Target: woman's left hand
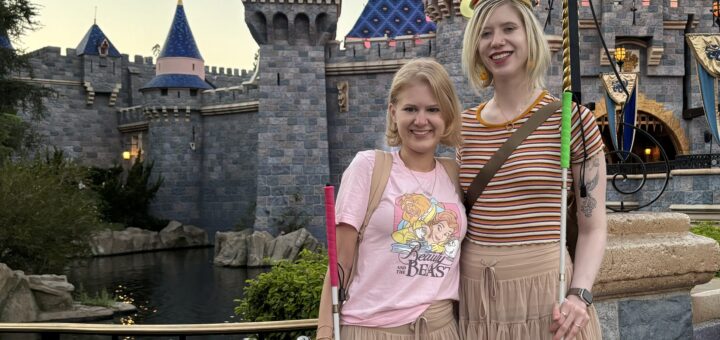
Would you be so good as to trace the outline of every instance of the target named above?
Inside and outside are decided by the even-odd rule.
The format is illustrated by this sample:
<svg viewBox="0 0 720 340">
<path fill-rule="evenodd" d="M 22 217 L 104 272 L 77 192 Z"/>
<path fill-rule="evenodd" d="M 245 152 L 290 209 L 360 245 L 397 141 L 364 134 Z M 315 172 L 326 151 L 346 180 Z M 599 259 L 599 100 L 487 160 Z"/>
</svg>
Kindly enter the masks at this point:
<svg viewBox="0 0 720 340">
<path fill-rule="evenodd" d="M 562 339 L 569 340 L 574 339 L 577 333 L 588 324 L 590 319 L 587 308 L 587 305 L 576 296 L 572 295 L 567 297 L 562 305 L 555 304 L 553 308 L 553 322 L 549 330 L 554 333 L 553 340 L 558 340 Z"/>
</svg>

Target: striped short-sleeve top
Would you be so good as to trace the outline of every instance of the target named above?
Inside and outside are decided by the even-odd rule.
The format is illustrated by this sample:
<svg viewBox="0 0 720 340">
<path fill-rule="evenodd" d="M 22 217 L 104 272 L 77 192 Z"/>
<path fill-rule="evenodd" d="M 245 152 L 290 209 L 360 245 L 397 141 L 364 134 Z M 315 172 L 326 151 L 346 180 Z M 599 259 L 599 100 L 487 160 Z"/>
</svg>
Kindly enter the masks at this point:
<svg viewBox="0 0 720 340">
<path fill-rule="evenodd" d="M 560 233 L 561 186 L 560 149 L 561 110 L 558 110 L 521 143 L 497 172 L 473 206 L 468 216 L 468 230 L 465 238 L 477 244 L 499 246 L 554 242 L 559 241 Z M 515 131 L 535 112 L 543 106 L 558 99 L 544 91 L 530 107 L 511 124 L 494 125 L 483 121 L 480 114 L 485 103 L 462 113 L 462 134 L 465 142 L 457 151 L 457 157 L 460 163 L 460 181 L 465 192 L 478 172 L 490 158 Z M 593 114 L 582 105 L 573 109 L 571 143 L 571 161 L 575 163 L 582 162 L 586 154 L 588 158 L 602 150 L 603 142 Z M 582 122 L 585 138 L 584 146 L 582 140 L 580 122 Z M 572 169 L 568 173 L 568 180 L 572 181 Z"/>
</svg>

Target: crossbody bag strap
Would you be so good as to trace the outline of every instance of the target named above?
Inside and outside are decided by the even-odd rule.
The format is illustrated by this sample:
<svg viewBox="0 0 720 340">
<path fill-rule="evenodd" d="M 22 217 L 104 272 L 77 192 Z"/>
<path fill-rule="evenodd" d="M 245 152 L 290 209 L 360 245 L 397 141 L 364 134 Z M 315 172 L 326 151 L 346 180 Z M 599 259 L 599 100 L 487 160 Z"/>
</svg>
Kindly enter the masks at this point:
<svg viewBox="0 0 720 340">
<path fill-rule="evenodd" d="M 460 186 L 459 177 L 459 166 L 457 162 L 454 158 L 440 157 L 436 157 L 437 160 L 444 168 L 449 177 L 455 186 L 456 191 L 461 199 L 463 196 L 463 192 Z"/>
<path fill-rule="evenodd" d="M 392 154 L 381 150 L 375 150 L 375 158 L 371 180 L 368 203 L 364 220 L 358 231 L 358 235 L 356 244 L 352 267 L 346 280 L 345 287 L 341 289 L 340 300 L 345 301 L 349 297 L 347 293 L 352 282 L 357 266 L 359 255 L 359 248 L 364 236 L 365 230 L 369 222 L 370 218 L 379 204 L 390 176 L 392 165 Z"/>
<path fill-rule="evenodd" d="M 555 112 L 561 105 L 560 101 L 555 101 L 544 106 L 537 111 L 514 133 L 508 139 L 489 160 L 478 173 L 469 187 L 465 196 L 465 200 L 466 212 L 469 214 L 472 207 L 491 179 L 518 146 L 535 130 Z"/>
</svg>

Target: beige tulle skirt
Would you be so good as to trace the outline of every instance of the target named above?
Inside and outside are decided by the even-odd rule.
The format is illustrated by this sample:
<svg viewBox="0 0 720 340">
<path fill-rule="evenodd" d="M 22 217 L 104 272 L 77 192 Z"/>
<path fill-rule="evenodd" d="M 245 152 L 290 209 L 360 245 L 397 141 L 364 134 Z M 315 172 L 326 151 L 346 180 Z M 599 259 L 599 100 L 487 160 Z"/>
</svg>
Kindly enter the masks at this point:
<svg viewBox="0 0 720 340">
<path fill-rule="evenodd" d="M 461 248 L 460 264 L 461 268 L 459 324 L 461 339 L 474 340 L 519 340 L 526 339 L 539 340 L 552 338 L 549 328 L 552 322 L 552 308 L 557 299 L 559 269 L 559 243 L 515 246 L 480 246 L 465 240 Z M 595 310 L 592 305 L 588 310 L 590 321 L 578 334 L 575 339 L 582 340 L 601 340 L 600 324 Z M 572 264 L 568 254 L 566 269 L 568 285 L 572 275 Z"/>
<path fill-rule="evenodd" d="M 375 328 L 345 325 L 341 327 L 341 338 L 344 340 L 414 340 L 418 339 L 429 340 L 455 340 L 459 339 L 458 328 L 453 311 L 453 303 L 449 300 L 444 300 L 433 303 L 416 321 L 409 324 L 391 328 Z"/>
</svg>

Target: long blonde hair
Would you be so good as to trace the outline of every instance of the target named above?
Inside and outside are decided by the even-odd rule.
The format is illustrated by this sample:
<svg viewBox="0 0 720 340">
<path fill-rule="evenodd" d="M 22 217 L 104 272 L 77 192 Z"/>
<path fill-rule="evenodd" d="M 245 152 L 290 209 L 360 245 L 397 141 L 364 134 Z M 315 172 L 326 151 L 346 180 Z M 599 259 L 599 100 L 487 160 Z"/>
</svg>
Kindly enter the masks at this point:
<svg viewBox="0 0 720 340">
<path fill-rule="evenodd" d="M 388 104 L 396 105 L 400 94 L 406 87 L 415 82 L 423 82 L 430 87 L 439 106 L 445 122 L 445 130 L 441 136 L 440 143 L 452 147 L 456 147 L 462 144 L 460 113 L 462 109 L 454 86 L 446 70 L 437 62 L 428 58 L 421 58 L 412 60 L 399 69 L 394 76 L 388 97 Z M 398 146 L 402 144 L 397 126 L 393 121 L 392 114 L 388 105 L 386 124 L 386 137 L 388 146 Z"/>
<path fill-rule="evenodd" d="M 462 64 L 463 70 L 469 79 L 471 84 L 476 91 L 491 85 L 493 81 L 493 75 L 488 72 L 479 55 L 479 42 L 482 31 L 488 19 L 497 8 L 505 4 L 510 4 L 519 14 L 523 22 L 528 44 L 528 60 L 526 68 L 530 81 L 530 85 L 535 88 L 544 88 L 544 78 L 550 63 L 550 53 L 547 41 L 539 22 L 529 5 L 522 0 L 480 0 L 474 10 L 473 15 L 466 27 L 464 35 L 462 57 Z M 484 72 L 488 76 L 484 79 L 480 75 Z"/>
</svg>

